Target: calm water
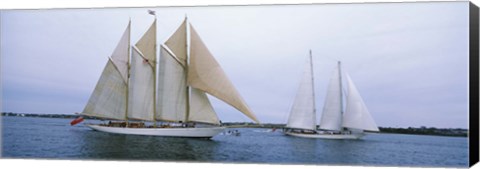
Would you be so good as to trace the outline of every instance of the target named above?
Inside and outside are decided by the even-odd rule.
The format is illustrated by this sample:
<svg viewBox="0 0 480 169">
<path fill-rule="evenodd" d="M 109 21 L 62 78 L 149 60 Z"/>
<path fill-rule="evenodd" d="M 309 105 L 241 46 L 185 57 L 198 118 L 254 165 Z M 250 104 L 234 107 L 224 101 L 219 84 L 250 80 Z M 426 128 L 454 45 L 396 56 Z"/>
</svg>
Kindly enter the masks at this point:
<svg viewBox="0 0 480 169">
<path fill-rule="evenodd" d="M 237 129 L 241 132 L 241 136 L 219 135 L 209 139 L 167 138 L 147 136 L 119 135 L 93 131 L 81 124 L 76 126 L 69 126 L 70 119 L 15 117 L 2 117 L 2 158 L 69 159 L 137 160 L 160 161 L 228 162 L 237 163 L 265 163 L 288 164 L 319 164 L 387 166 L 421 166 L 468 167 L 468 143 L 467 138 L 392 134 L 369 134 L 361 140 L 332 140 L 310 139 L 285 136 L 279 131 L 275 132 L 269 132 L 265 129 Z"/>
</svg>

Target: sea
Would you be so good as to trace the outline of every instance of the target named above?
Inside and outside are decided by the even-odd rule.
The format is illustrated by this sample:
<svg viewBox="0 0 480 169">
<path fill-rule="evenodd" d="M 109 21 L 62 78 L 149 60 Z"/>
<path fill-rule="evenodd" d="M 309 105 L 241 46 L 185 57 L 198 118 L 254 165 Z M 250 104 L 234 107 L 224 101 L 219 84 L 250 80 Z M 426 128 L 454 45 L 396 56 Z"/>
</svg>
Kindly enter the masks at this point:
<svg viewBox="0 0 480 169">
<path fill-rule="evenodd" d="M 371 133 L 359 140 L 330 140 L 301 138 L 284 135 L 281 130 L 275 130 L 263 128 L 229 128 L 222 133 L 209 139 L 157 137 L 153 136 L 120 135 L 94 131 L 83 125 L 83 123 L 73 126 L 68 123 L 73 119 L 30 117 L 2 117 L 1 122 L 1 158 L 8 159 L 49 159 L 131 161 L 194 162 L 225 163 L 282 164 L 358 166 L 451 167 L 468 167 L 468 137 L 453 137 L 395 134 Z M 241 134 L 237 136 L 227 132 L 236 130 Z M 85 120 L 94 124 L 97 120 Z"/>
</svg>

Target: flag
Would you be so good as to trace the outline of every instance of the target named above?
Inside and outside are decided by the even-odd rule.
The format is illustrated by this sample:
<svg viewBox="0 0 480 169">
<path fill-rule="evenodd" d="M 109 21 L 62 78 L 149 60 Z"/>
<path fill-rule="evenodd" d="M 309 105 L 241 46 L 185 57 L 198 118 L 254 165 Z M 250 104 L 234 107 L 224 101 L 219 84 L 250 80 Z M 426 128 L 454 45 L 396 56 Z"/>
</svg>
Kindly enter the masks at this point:
<svg viewBox="0 0 480 169">
<path fill-rule="evenodd" d="M 148 10 L 148 13 L 151 15 L 157 15 L 154 13 L 156 12 L 152 10 Z"/>
</svg>

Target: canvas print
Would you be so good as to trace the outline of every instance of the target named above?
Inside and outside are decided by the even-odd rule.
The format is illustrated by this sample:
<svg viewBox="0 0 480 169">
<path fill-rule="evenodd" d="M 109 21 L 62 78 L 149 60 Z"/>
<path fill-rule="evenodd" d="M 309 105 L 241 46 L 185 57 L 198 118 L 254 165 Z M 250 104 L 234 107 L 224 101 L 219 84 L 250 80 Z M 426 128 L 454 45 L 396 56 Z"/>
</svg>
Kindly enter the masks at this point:
<svg viewBox="0 0 480 169">
<path fill-rule="evenodd" d="M 309 4 L 287 5 L 207 6 L 70 9 L 1 10 L 1 74 L 2 80 L 1 159 L 47 159 L 192 162 L 364 166 L 463 167 L 469 165 L 469 2 L 418 2 L 414 3 Z"/>
</svg>

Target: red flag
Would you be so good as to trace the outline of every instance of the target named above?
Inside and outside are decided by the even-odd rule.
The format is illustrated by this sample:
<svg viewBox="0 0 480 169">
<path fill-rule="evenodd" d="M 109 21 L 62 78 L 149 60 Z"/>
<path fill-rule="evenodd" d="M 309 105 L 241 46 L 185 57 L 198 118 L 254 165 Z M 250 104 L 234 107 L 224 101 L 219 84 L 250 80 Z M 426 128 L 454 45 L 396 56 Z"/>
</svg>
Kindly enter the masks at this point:
<svg viewBox="0 0 480 169">
<path fill-rule="evenodd" d="M 83 121 L 84 120 L 83 117 L 79 117 L 75 119 L 70 122 L 71 126 L 75 125 Z"/>
</svg>

